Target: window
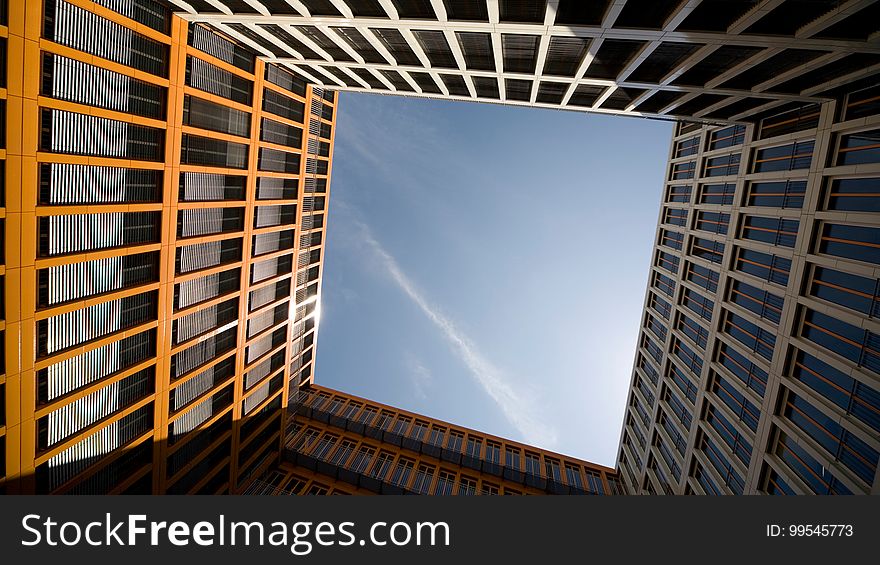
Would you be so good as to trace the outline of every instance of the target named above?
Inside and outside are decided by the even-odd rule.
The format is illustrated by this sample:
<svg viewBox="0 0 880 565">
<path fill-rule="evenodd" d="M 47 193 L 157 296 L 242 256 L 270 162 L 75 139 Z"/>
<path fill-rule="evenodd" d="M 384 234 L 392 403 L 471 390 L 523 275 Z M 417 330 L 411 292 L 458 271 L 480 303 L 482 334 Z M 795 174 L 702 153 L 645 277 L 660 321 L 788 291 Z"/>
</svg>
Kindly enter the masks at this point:
<svg viewBox="0 0 880 565">
<path fill-rule="evenodd" d="M 653 275 L 653 281 L 652 285 L 668 296 L 672 298 L 675 288 L 675 281 L 669 277 L 660 273 L 655 272 Z"/>
<path fill-rule="evenodd" d="M 318 409 L 332 396 L 328 393 L 320 392 L 322 393 L 313 394 L 309 402 L 309 406 L 314 409 Z"/>
<path fill-rule="evenodd" d="M 880 177 L 873 178 L 859 178 L 837 179 L 831 181 L 826 192 L 825 209 L 832 210 L 857 211 L 862 212 L 880 212 Z"/>
<path fill-rule="evenodd" d="M 868 330 L 857 327 L 810 309 L 806 309 L 801 335 L 808 340 L 821 346 L 851 361 L 859 366 L 880 374 L 880 336 Z"/>
<path fill-rule="evenodd" d="M 741 380 L 744 385 L 754 391 L 762 398 L 767 386 L 768 373 L 750 361 L 747 357 L 740 353 L 734 348 L 722 343 L 719 348 L 718 361 L 720 364 L 728 369 Z"/>
<path fill-rule="evenodd" d="M 669 468 L 674 478 L 676 483 L 681 479 L 681 468 L 676 458 L 669 449 L 667 445 L 660 435 L 658 433 L 655 437 L 654 444 L 656 447 L 662 458 Z"/>
<path fill-rule="evenodd" d="M 638 365 L 653 384 L 656 385 L 659 379 L 659 374 L 656 368 L 648 362 L 646 358 L 640 354 L 638 356 Z"/>
<path fill-rule="evenodd" d="M 378 412 L 377 408 L 370 406 L 366 406 L 359 416 L 358 421 L 359 423 L 367 425 L 373 420 Z"/>
<path fill-rule="evenodd" d="M 476 495 L 477 481 L 476 479 L 464 476 L 462 476 L 459 484 L 458 495 L 463 495 L 472 496 Z"/>
<path fill-rule="evenodd" d="M 357 473 L 364 474 L 369 467 L 376 450 L 370 446 L 362 445 L 356 454 L 351 464 L 351 470 Z"/>
<path fill-rule="evenodd" d="M 766 466 L 765 463 L 766 479 L 764 489 L 765 492 L 770 495 L 795 495 L 797 494 L 776 471 Z"/>
<path fill-rule="evenodd" d="M 343 440 L 332 457 L 330 461 L 334 465 L 342 467 L 349 458 L 355 447 L 355 442 L 348 440 Z"/>
<path fill-rule="evenodd" d="M 765 118 L 760 122 L 759 133 L 759 139 L 763 139 L 783 135 L 814 128 L 818 126 L 820 111 L 820 107 L 816 104 L 805 105 L 794 109 L 785 111 L 773 116 Z"/>
<path fill-rule="evenodd" d="M 716 407 L 710 404 L 707 408 L 705 418 L 704 418 L 707 423 L 719 436 L 726 445 L 730 448 L 732 453 L 745 465 L 748 466 L 751 457 L 752 449 L 751 445 L 723 415 Z"/>
<path fill-rule="evenodd" d="M 816 443 L 828 452 L 832 459 L 840 462 L 870 486 L 873 481 L 880 454 L 861 439 L 816 408 L 806 400 L 792 392 L 788 391 L 782 414 Z"/>
<path fill-rule="evenodd" d="M 440 470 L 435 491 L 435 495 L 452 495 L 455 482 L 455 473 Z"/>
<path fill-rule="evenodd" d="M 710 239 L 696 237 L 692 237 L 690 253 L 692 256 L 697 257 L 716 263 L 721 263 L 723 257 L 725 246 L 724 244 Z"/>
<path fill-rule="evenodd" d="M 697 388 L 693 383 L 690 376 L 676 365 L 676 364 L 670 362 L 667 378 L 673 382 L 691 403 L 696 403 Z M 699 372 L 694 373 L 699 377 Z"/>
<path fill-rule="evenodd" d="M 482 482 L 481 495 L 500 495 L 500 487 L 497 485 L 485 482 Z"/>
<path fill-rule="evenodd" d="M 500 464 L 500 452 L 501 444 L 491 441 L 487 441 L 486 448 L 485 460 L 490 463 L 496 464 Z"/>
<path fill-rule="evenodd" d="M 682 304 L 689 309 L 701 317 L 706 320 L 711 320 L 712 315 L 712 311 L 714 307 L 714 302 L 691 289 L 685 288 L 682 297 Z"/>
<path fill-rule="evenodd" d="M 448 442 L 446 449 L 457 452 L 461 451 L 464 434 L 455 430 L 451 430 Z"/>
<path fill-rule="evenodd" d="M 678 271 L 680 259 L 676 256 L 662 251 L 659 251 L 657 255 L 657 266 L 676 274 Z"/>
<path fill-rule="evenodd" d="M 371 472 L 371 476 L 380 480 L 384 480 L 391 466 L 395 456 L 392 453 L 381 451 L 378 456 Z"/>
<path fill-rule="evenodd" d="M 670 388 L 664 386 L 662 398 L 668 405 L 672 412 L 685 429 L 689 430 L 692 422 L 692 414 L 686 405 L 676 395 L 672 393 Z"/>
<path fill-rule="evenodd" d="M 344 411 L 342 417 L 348 420 L 352 420 L 357 413 L 363 406 L 361 403 L 350 401 L 346 406 Z"/>
<path fill-rule="evenodd" d="M 799 181 L 785 180 L 787 181 L 753 182 L 748 184 L 746 206 L 760 206 L 780 208 L 802 208 L 807 185 L 807 181 Z"/>
<path fill-rule="evenodd" d="M 404 458 L 400 458 L 392 474 L 390 481 L 392 484 L 404 487 L 408 484 L 415 464 L 416 463 L 412 460 Z"/>
<path fill-rule="evenodd" d="M 848 120 L 880 113 L 880 85 L 873 85 L 871 86 L 848 94 L 846 102 L 844 119 Z"/>
<path fill-rule="evenodd" d="M 425 437 L 429 425 L 427 422 L 416 420 L 414 424 L 409 437 L 417 441 L 423 441 Z"/>
<path fill-rule="evenodd" d="M 700 191 L 699 204 L 733 205 L 734 197 L 736 187 L 735 183 L 724 183 L 722 184 L 711 184 L 701 185 Z"/>
<path fill-rule="evenodd" d="M 707 159 L 704 172 L 704 176 L 710 177 L 736 175 L 738 173 L 741 156 L 738 152 L 729 155 Z"/>
<path fill-rule="evenodd" d="M 776 295 L 740 281 L 732 280 L 730 293 L 728 299 L 732 302 L 741 306 L 767 320 L 774 324 L 778 324 L 780 320 L 783 304 L 783 298 Z"/>
<path fill-rule="evenodd" d="M 558 482 L 562 482 L 561 469 L 560 462 L 556 459 L 545 457 L 545 461 L 546 475 L 548 478 Z"/>
<path fill-rule="evenodd" d="M 475 458 L 479 459 L 481 455 L 482 443 L 482 439 L 469 435 L 467 439 L 466 455 Z"/>
<path fill-rule="evenodd" d="M 505 466 L 513 470 L 518 471 L 521 467 L 520 459 L 521 457 L 521 453 L 519 449 L 509 446 L 505 447 Z"/>
<path fill-rule="evenodd" d="M 691 189 L 691 185 L 673 185 L 668 187 L 667 192 L 666 202 L 673 203 L 687 203 L 690 201 Z"/>
<path fill-rule="evenodd" d="M 446 432 L 446 429 L 441 427 L 436 426 L 432 426 L 431 431 L 429 442 L 433 445 L 438 446 L 442 446 Z"/>
<path fill-rule="evenodd" d="M 569 485 L 578 489 L 583 489 L 583 484 L 579 468 L 571 464 L 567 463 L 565 464 L 566 480 Z"/>
<path fill-rule="evenodd" d="M 819 252 L 834 256 L 847 258 L 880 265 L 880 248 L 877 244 L 880 239 L 880 229 L 859 226 L 825 223 L 822 229 L 819 245 Z"/>
<path fill-rule="evenodd" d="M 525 452 L 525 472 L 532 475 L 539 476 L 541 475 L 540 466 L 540 456 L 537 454 L 529 452 Z"/>
<path fill-rule="evenodd" d="M 665 341 L 667 330 L 665 326 L 661 323 L 652 315 L 648 312 L 646 319 L 646 326 L 661 342 Z"/>
<path fill-rule="evenodd" d="M 735 270 L 749 274 L 765 281 L 777 284 L 784 287 L 788 284 L 791 261 L 781 257 L 752 250 L 739 247 L 735 266 Z"/>
<path fill-rule="evenodd" d="M 659 413 L 658 424 L 659 422 L 661 428 L 666 431 L 679 454 L 683 456 L 685 453 L 687 445 L 687 441 L 684 434 L 683 435 L 675 421 L 666 414 L 665 410 L 661 409 Z"/>
<path fill-rule="evenodd" d="M 779 431 L 775 453 L 798 477 L 802 479 L 815 494 L 826 494 L 843 495 L 852 494 L 849 488 L 842 484 L 826 465 L 820 463 L 799 445 L 798 441 Z"/>
<path fill-rule="evenodd" d="M 710 374 L 710 384 L 709 389 L 736 415 L 738 419 L 752 431 L 756 431 L 760 416 L 760 412 L 757 406 L 750 401 L 729 382 L 723 377 L 713 371 Z"/>
<path fill-rule="evenodd" d="M 705 350 L 708 339 L 708 331 L 695 321 L 683 313 L 679 313 L 678 318 L 678 322 L 676 328 L 691 339 L 696 344 L 701 348 Z"/>
<path fill-rule="evenodd" d="M 652 391 L 645 382 L 640 376 L 636 376 L 635 383 L 635 387 L 642 393 L 649 405 L 653 405 L 655 399 L 654 395 Z"/>
<path fill-rule="evenodd" d="M 794 247 L 799 226 L 799 221 L 781 218 L 772 218 L 757 216 L 745 216 L 743 223 L 740 238 L 763 242 L 775 246 Z"/>
<path fill-rule="evenodd" d="M 745 125 L 736 125 L 714 131 L 709 134 L 709 151 L 739 145 L 744 142 L 745 129 Z"/>
<path fill-rule="evenodd" d="M 664 229 L 662 229 L 660 236 L 660 245 L 662 245 L 677 250 L 681 250 L 684 236 L 680 233 Z"/>
<path fill-rule="evenodd" d="M 343 405 L 344 405 L 345 401 L 342 397 L 334 396 L 331 401 L 330 405 L 325 410 L 331 414 L 336 414 Z"/>
<path fill-rule="evenodd" d="M 651 339 L 647 334 L 643 334 L 642 345 L 652 358 L 653 358 L 655 362 L 660 363 L 663 355 L 662 349 L 657 345 Z"/>
<path fill-rule="evenodd" d="M 695 136 L 688 139 L 683 140 L 676 143 L 675 154 L 673 158 L 683 157 L 693 155 L 697 153 L 699 148 L 699 136 Z"/>
<path fill-rule="evenodd" d="M 668 320 L 671 312 L 671 306 L 669 303 L 653 293 L 649 293 L 648 305 L 660 314 L 663 318 Z"/>
<path fill-rule="evenodd" d="M 664 212 L 664 223 L 680 226 L 687 226 L 688 210 L 679 208 L 666 208 Z"/>
<path fill-rule="evenodd" d="M 880 129 L 859 132 L 840 136 L 840 143 L 837 155 L 836 166 L 875 163 L 880 162 Z"/>
<path fill-rule="evenodd" d="M 720 213 L 704 211 L 698 211 L 695 225 L 695 229 L 717 234 L 726 234 L 728 230 L 730 215 L 725 213 Z"/>
<path fill-rule="evenodd" d="M 671 179 L 674 180 L 693 179 L 696 167 L 696 161 L 689 161 L 675 164 L 672 167 Z"/>
<path fill-rule="evenodd" d="M 435 472 L 435 468 L 425 464 L 420 464 L 417 471 L 415 479 L 411 488 L 415 492 L 419 494 L 429 494 L 431 485 Z"/>
<path fill-rule="evenodd" d="M 314 450 L 310 454 L 318 459 L 323 460 L 327 458 L 327 456 L 339 438 L 340 437 L 332 434 L 325 434 L 318 443 Z"/>
<path fill-rule="evenodd" d="M 812 158 L 814 146 L 814 141 L 806 141 L 780 146 L 757 150 L 755 154 L 755 159 L 752 172 L 790 171 L 809 168 Z"/>
<path fill-rule="evenodd" d="M 601 495 L 605 493 L 604 485 L 603 483 L 601 473 L 587 469 L 585 472 L 587 481 L 587 490 L 592 493 Z M 609 481 L 612 490 L 612 494 L 623 494 L 620 484 L 615 481 L 617 480 L 609 476 Z"/>
<path fill-rule="evenodd" d="M 707 458 L 712 466 L 721 477 L 725 485 L 735 494 L 739 495 L 743 494 L 744 488 L 744 483 L 742 478 L 712 440 L 705 434 L 701 434 L 701 438 L 698 444 L 700 449 Z"/>
<path fill-rule="evenodd" d="M 684 276 L 685 280 L 689 281 L 713 293 L 717 292 L 719 277 L 718 273 L 706 267 L 688 261 L 685 265 L 685 272 Z"/>
<path fill-rule="evenodd" d="M 404 435 L 406 431 L 409 427 L 412 421 L 413 420 L 409 417 L 401 415 L 397 417 L 394 423 L 393 432 L 400 435 Z"/>
<path fill-rule="evenodd" d="M 723 327 L 723 331 L 738 341 L 742 344 L 768 361 L 772 359 L 773 351 L 776 339 L 774 333 L 761 328 L 755 324 L 742 317 L 731 312 L 726 312 L 727 315 Z"/>
<path fill-rule="evenodd" d="M 847 415 L 864 423 L 876 431 L 880 431 L 880 392 L 811 355 L 795 349 L 794 361 L 791 366 L 790 373 L 791 378 L 808 387 L 838 407 Z"/>
<path fill-rule="evenodd" d="M 375 425 L 377 427 L 382 430 L 388 430 L 391 426 L 394 419 L 394 414 L 391 412 L 383 410 L 380 415 Z"/>
</svg>

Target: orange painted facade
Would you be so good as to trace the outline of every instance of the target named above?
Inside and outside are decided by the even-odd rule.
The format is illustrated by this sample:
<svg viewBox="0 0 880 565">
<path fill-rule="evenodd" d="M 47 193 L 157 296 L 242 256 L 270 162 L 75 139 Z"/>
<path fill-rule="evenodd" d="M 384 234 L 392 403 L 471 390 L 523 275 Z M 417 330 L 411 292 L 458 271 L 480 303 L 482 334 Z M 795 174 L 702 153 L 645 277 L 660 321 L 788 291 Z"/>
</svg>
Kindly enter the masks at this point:
<svg viewBox="0 0 880 565">
<path fill-rule="evenodd" d="M 87 0 L 15 0 L 0 28 L 9 76 L 0 91 L 5 111 L 5 144 L 0 150 L 4 176 L 2 285 L 4 302 L 0 329 L 4 350 L 0 390 L 0 492 L 17 493 L 220 493 L 235 492 L 278 459 L 290 388 L 310 380 L 315 337 L 314 312 L 319 292 L 335 113 L 335 94 L 310 86 L 279 67 L 272 68 L 229 40 L 164 12 L 142 22 Z M 90 42 L 89 36 L 112 37 L 131 39 L 131 52 L 120 42 Z M 89 79 L 104 87 L 87 91 Z M 233 164 L 233 148 L 243 156 Z"/>
</svg>

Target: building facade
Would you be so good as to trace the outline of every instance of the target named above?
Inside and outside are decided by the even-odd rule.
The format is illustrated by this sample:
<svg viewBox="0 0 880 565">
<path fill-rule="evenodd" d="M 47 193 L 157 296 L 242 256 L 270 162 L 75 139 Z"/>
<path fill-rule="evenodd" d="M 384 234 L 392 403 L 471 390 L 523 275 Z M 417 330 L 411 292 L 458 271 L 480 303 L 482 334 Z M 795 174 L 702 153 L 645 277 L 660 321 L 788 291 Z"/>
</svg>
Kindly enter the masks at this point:
<svg viewBox="0 0 880 565">
<path fill-rule="evenodd" d="M 869 0 L 466 0 L 0 0 L 0 180 L 0 287 L 0 491 L 14 493 L 237 493 L 270 470 L 272 488 L 289 491 L 293 475 L 341 492 L 411 490 L 422 465 L 436 470 L 429 490 L 438 493 L 441 470 L 455 492 L 520 490 L 526 492 L 598 491 L 592 471 L 600 472 L 603 493 L 619 492 L 610 471 L 521 445 L 539 456 L 533 474 L 487 457 L 449 449 L 378 427 L 335 417 L 323 407 L 296 405 L 301 393 L 372 404 L 312 385 L 338 89 L 678 120 L 664 186 L 653 260 L 618 460 L 621 482 L 632 493 L 877 493 L 880 444 L 877 301 L 880 287 L 880 162 L 880 2 Z M 349 460 L 331 470 L 306 436 L 309 430 L 373 449 L 409 479 L 360 471 L 353 484 Z M 575 466 L 584 484 L 556 479 L 552 460 Z M 513 443 L 458 428 L 457 435 L 505 446 Z M 454 428 L 388 407 L 377 407 L 398 417 Z"/>
<path fill-rule="evenodd" d="M 438 495 L 527 495 L 549 494 L 604 495 L 624 494 L 615 470 L 494 436 L 315 385 L 301 387 L 299 398 L 293 399 L 297 412 L 290 422 L 285 441 L 285 451 L 280 465 L 250 485 L 246 494 L 415 494 Z"/>
<path fill-rule="evenodd" d="M 753 124 L 719 127 L 679 124 L 672 141 L 643 316 L 619 456 L 619 470 L 630 492 L 680 494 L 838 494 L 879 493 L 878 458 L 880 451 L 880 241 L 880 84 L 877 80 L 840 92 L 835 100 L 766 114 Z"/>
<path fill-rule="evenodd" d="M 290 387 L 311 379 L 335 110 L 335 95 L 257 57 L 250 50 L 206 28 L 174 17 L 166 4 L 152 0 L 19 0 L 3 5 L 5 146 L 2 150 L 5 189 L 2 341 L 5 355 L 0 388 L 0 488 L 11 493 L 236 492 L 249 477 L 259 475 L 280 453 Z"/>
</svg>

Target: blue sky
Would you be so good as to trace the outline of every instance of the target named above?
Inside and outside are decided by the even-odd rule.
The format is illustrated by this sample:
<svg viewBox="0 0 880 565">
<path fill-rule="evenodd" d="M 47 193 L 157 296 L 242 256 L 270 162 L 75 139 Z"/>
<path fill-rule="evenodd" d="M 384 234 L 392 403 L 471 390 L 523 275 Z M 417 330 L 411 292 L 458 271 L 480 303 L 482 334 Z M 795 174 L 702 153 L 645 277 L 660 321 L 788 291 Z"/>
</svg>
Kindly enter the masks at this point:
<svg viewBox="0 0 880 565">
<path fill-rule="evenodd" d="M 473 428 L 614 467 L 641 312 L 672 125 L 665 122 L 547 110 L 349 93 L 340 93 L 315 377 L 319 384 Z"/>
</svg>

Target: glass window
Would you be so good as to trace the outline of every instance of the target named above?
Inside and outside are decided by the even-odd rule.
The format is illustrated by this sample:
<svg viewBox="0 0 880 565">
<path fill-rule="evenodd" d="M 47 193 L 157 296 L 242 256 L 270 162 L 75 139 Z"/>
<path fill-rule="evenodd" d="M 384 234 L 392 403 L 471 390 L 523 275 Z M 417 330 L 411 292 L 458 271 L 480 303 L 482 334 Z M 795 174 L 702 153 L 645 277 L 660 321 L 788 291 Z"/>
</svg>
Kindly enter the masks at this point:
<svg viewBox="0 0 880 565">
<path fill-rule="evenodd" d="M 814 267 L 812 280 L 809 290 L 810 295 L 839 305 L 872 317 L 880 317 L 880 302 L 878 298 L 880 294 L 880 279 L 872 279 L 825 267 Z"/>
<path fill-rule="evenodd" d="M 343 466 L 355 448 L 355 442 L 348 440 L 343 440 L 331 459 L 331 463 L 338 466 Z"/>
<path fill-rule="evenodd" d="M 766 466 L 765 463 L 766 479 L 764 489 L 767 494 L 772 495 L 795 495 L 797 494 L 776 471 Z"/>
<path fill-rule="evenodd" d="M 355 414 L 362 408 L 362 404 L 357 402 L 351 401 L 346 406 L 342 416 L 346 419 L 350 420 L 354 418 Z"/>
<path fill-rule="evenodd" d="M 841 136 L 840 141 L 836 164 L 839 166 L 872 163 L 880 162 L 880 129 L 876 129 Z"/>
<path fill-rule="evenodd" d="M 705 211 L 698 211 L 695 225 L 695 229 L 717 234 L 726 234 L 729 226 L 730 215 L 725 213 L 721 213 Z"/>
<path fill-rule="evenodd" d="M 666 202 L 687 203 L 690 201 L 691 189 L 691 185 L 671 185 L 667 190 L 667 195 Z"/>
<path fill-rule="evenodd" d="M 483 482 L 481 489 L 481 495 L 500 495 L 500 487 L 491 483 Z"/>
<path fill-rule="evenodd" d="M 379 429 L 385 430 L 389 429 L 394 419 L 394 414 L 390 412 L 383 410 L 380 415 L 376 425 Z"/>
<path fill-rule="evenodd" d="M 583 489 L 583 483 L 580 472 L 579 468 L 571 464 L 567 463 L 565 464 L 566 478 L 567 482 L 569 485 L 579 489 Z"/>
<path fill-rule="evenodd" d="M 660 245 L 666 246 L 679 251 L 682 247 L 682 243 L 684 238 L 683 234 L 665 229 L 662 229 L 660 235 Z"/>
<path fill-rule="evenodd" d="M 558 482 L 562 481 L 560 461 L 549 457 L 545 457 L 546 476 L 551 479 Z"/>
<path fill-rule="evenodd" d="M 814 146 L 814 141 L 811 140 L 763 149 L 756 151 L 753 172 L 787 171 L 810 168 Z"/>
<path fill-rule="evenodd" d="M 880 212 L 880 177 L 860 178 L 836 179 L 831 181 L 827 191 L 825 209 L 834 210 L 868 212 Z"/>
<path fill-rule="evenodd" d="M 325 460 L 327 456 L 339 438 L 339 436 L 329 434 L 325 434 L 318 443 L 314 450 L 312 451 L 311 455 L 318 459 Z"/>
<path fill-rule="evenodd" d="M 763 280 L 783 286 L 787 286 L 791 264 L 790 260 L 777 256 L 739 247 L 735 268 L 735 270 L 749 274 Z"/>
<path fill-rule="evenodd" d="M 437 426 L 432 426 L 430 438 L 429 443 L 436 446 L 442 446 L 446 432 L 445 428 Z"/>
<path fill-rule="evenodd" d="M 674 180 L 693 179 L 696 168 L 696 161 L 687 161 L 689 162 L 677 163 L 672 166 L 671 179 Z"/>
<path fill-rule="evenodd" d="M 413 491 L 419 494 L 429 494 L 431 485 L 435 471 L 434 467 L 424 464 L 420 464 L 414 481 L 412 487 Z"/>
<path fill-rule="evenodd" d="M 682 297 L 682 304 L 689 309 L 701 317 L 706 320 L 711 320 L 714 303 L 713 301 L 690 289 L 685 288 Z"/>
<path fill-rule="evenodd" d="M 710 177 L 734 175 L 738 173 L 741 156 L 739 153 L 707 159 L 704 172 L 704 176 Z"/>
<path fill-rule="evenodd" d="M 776 324 L 780 321 L 783 304 L 783 298 L 769 292 L 740 281 L 732 280 L 731 289 L 729 296 L 730 301 L 743 307 L 753 312 L 762 318 Z"/>
<path fill-rule="evenodd" d="M 505 447 L 505 466 L 510 469 L 518 471 L 521 467 L 520 459 L 521 457 L 521 453 L 519 449 L 509 446 Z"/>
<path fill-rule="evenodd" d="M 427 422 L 416 420 L 410 434 L 410 438 L 419 441 L 423 441 L 426 435 L 427 430 L 429 425 Z"/>
<path fill-rule="evenodd" d="M 526 452 L 525 457 L 525 472 L 532 475 L 541 476 L 540 465 L 540 456 L 534 453 Z"/>
<path fill-rule="evenodd" d="M 394 455 L 388 452 L 380 452 L 372 469 L 371 476 L 382 481 L 386 477 L 394 459 Z"/>
<path fill-rule="evenodd" d="M 821 447 L 828 452 L 832 459 L 840 462 L 868 484 L 872 484 L 880 454 L 865 442 L 818 409 L 805 399 L 788 390 L 783 415 Z"/>
<path fill-rule="evenodd" d="M 671 312 L 671 305 L 667 302 L 652 292 L 653 293 L 649 293 L 648 305 L 661 315 L 663 318 L 668 320 Z"/>
<path fill-rule="evenodd" d="M 767 372 L 762 369 L 734 348 L 722 343 L 719 348 L 718 362 L 729 370 L 741 380 L 746 387 L 751 389 L 757 393 L 760 397 L 763 397 L 766 387 L 768 376 Z"/>
<path fill-rule="evenodd" d="M 780 208 L 802 208 L 807 185 L 807 181 L 799 181 L 785 180 L 787 181 L 753 182 L 748 184 L 747 206 L 760 206 Z"/>
<path fill-rule="evenodd" d="M 394 423 L 393 432 L 403 436 L 413 420 L 410 417 L 399 415 Z"/>
<path fill-rule="evenodd" d="M 723 331 L 738 341 L 754 353 L 756 353 L 768 361 L 772 359 L 773 352 L 776 340 L 775 334 L 762 328 L 740 316 L 728 311 L 723 327 Z"/>
<path fill-rule="evenodd" d="M 646 317 L 646 327 L 662 342 L 664 342 L 666 337 L 667 331 L 666 327 L 661 323 L 652 315 L 649 312 Z"/>
<path fill-rule="evenodd" d="M 678 426 L 673 419 L 669 417 L 662 408 L 658 418 L 658 422 L 662 428 L 666 431 L 679 454 L 683 456 L 686 450 L 687 442 L 684 434 L 679 430 Z"/>
<path fill-rule="evenodd" d="M 653 286 L 661 291 L 668 296 L 672 297 L 675 289 L 675 281 L 669 277 L 660 273 L 653 273 Z"/>
<path fill-rule="evenodd" d="M 736 125 L 714 131 L 709 134 L 709 151 L 739 145 L 744 142 L 745 129 L 745 125 Z"/>
<path fill-rule="evenodd" d="M 843 495 L 852 494 L 851 490 L 841 483 L 826 465 L 819 462 L 798 444 L 797 440 L 790 437 L 780 431 L 775 453 L 815 494 L 828 494 Z"/>
<path fill-rule="evenodd" d="M 351 470 L 357 473 L 365 473 L 370 464 L 375 453 L 375 448 L 364 445 L 359 448 L 351 464 Z"/>
<path fill-rule="evenodd" d="M 848 120 L 880 113 L 880 84 L 877 84 L 848 94 L 845 109 L 845 119 Z"/>
<path fill-rule="evenodd" d="M 455 482 L 455 474 L 442 470 L 439 472 L 437 484 L 435 491 L 435 495 L 452 495 Z"/>
<path fill-rule="evenodd" d="M 723 243 L 717 242 L 709 239 L 697 237 L 691 237 L 690 255 L 697 257 L 716 263 L 722 263 L 725 246 Z"/>
<path fill-rule="evenodd" d="M 451 429 L 448 443 L 446 448 L 452 451 L 461 451 L 463 439 L 463 433 Z"/>
<path fill-rule="evenodd" d="M 699 148 L 699 136 L 695 136 L 676 143 L 676 148 L 674 158 L 684 157 L 696 154 Z"/>
<path fill-rule="evenodd" d="M 646 358 L 640 354 L 638 356 L 638 366 L 648 377 L 651 382 L 656 385 L 659 379 L 659 374 L 656 368 L 648 362 Z"/>
<path fill-rule="evenodd" d="M 695 321 L 683 313 L 679 313 L 676 328 L 687 336 L 701 348 L 705 350 L 708 340 L 708 331 Z"/>
<path fill-rule="evenodd" d="M 710 427 L 715 430 L 734 455 L 744 464 L 748 466 L 751 457 L 752 449 L 750 444 L 715 406 L 709 405 L 706 411 L 705 420 Z"/>
<path fill-rule="evenodd" d="M 674 394 L 671 391 L 669 387 L 664 386 L 663 395 L 662 397 L 678 420 L 684 427 L 684 428 L 689 430 L 692 422 L 692 414 L 688 407 Z"/>
<path fill-rule="evenodd" d="M 458 494 L 461 495 L 472 496 L 476 495 L 476 491 L 477 483 L 476 479 L 464 476 L 462 476 L 460 480 Z"/>
<path fill-rule="evenodd" d="M 836 369 L 830 365 L 809 354 L 797 350 L 791 368 L 791 378 L 803 384 L 819 394 L 824 398 L 836 405 L 848 415 L 859 420 L 876 431 L 880 432 L 880 392 Z"/>
<path fill-rule="evenodd" d="M 647 334 L 643 334 L 642 345 L 653 359 L 655 362 L 660 363 L 663 355 L 663 351 Z"/>
<path fill-rule="evenodd" d="M 781 218 L 772 218 L 757 216 L 746 216 L 743 222 L 740 237 L 744 239 L 763 242 L 775 246 L 794 247 L 799 226 L 799 221 Z"/>
<path fill-rule="evenodd" d="M 875 264 L 880 264 L 880 229 L 859 226 L 825 223 L 823 228 L 818 252 Z"/>
<path fill-rule="evenodd" d="M 680 208 L 666 208 L 664 212 L 664 223 L 680 226 L 687 226 L 688 210 Z"/>
<path fill-rule="evenodd" d="M 706 267 L 688 261 L 685 265 L 685 280 L 689 281 L 713 293 L 717 292 L 719 277 L 718 273 Z"/>
<path fill-rule="evenodd" d="M 699 203 L 704 204 L 732 205 L 734 201 L 735 190 L 736 186 L 735 183 L 724 183 L 720 184 L 711 184 L 701 185 Z"/>
<path fill-rule="evenodd" d="M 375 417 L 378 412 L 377 408 L 370 406 L 366 406 L 358 419 L 359 423 L 365 424 L 369 424 Z"/>
<path fill-rule="evenodd" d="M 495 442 L 491 441 L 487 441 L 486 447 L 486 451 L 485 460 L 489 462 L 489 463 L 500 464 L 500 451 L 501 445 Z"/>
<path fill-rule="evenodd" d="M 759 139 L 763 139 L 792 133 L 817 127 L 820 115 L 820 107 L 816 104 L 808 105 L 785 111 L 773 116 L 765 118 L 760 122 L 759 131 Z"/>
<path fill-rule="evenodd" d="M 466 451 L 466 455 L 479 459 L 481 457 L 482 445 L 482 439 L 469 435 L 467 439 Z"/>
<path fill-rule="evenodd" d="M 744 396 L 739 390 L 723 377 L 713 371 L 711 372 L 710 385 L 709 389 L 750 429 L 754 432 L 757 428 L 760 416 L 760 411 L 758 407 Z"/>
<path fill-rule="evenodd" d="M 723 479 L 725 485 L 735 494 L 739 495 L 743 494 L 744 488 L 744 483 L 742 478 L 723 453 L 706 434 L 701 434 L 702 437 L 699 443 L 700 449 L 706 456 L 710 463 Z"/>
<path fill-rule="evenodd" d="M 696 401 L 697 388 L 694 384 L 690 376 L 676 365 L 670 362 L 667 376 L 681 391 L 692 404 Z"/>
<path fill-rule="evenodd" d="M 869 331 L 841 321 L 819 312 L 807 309 L 805 314 L 801 335 L 808 340 L 821 346 L 851 361 L 859 366 L 880 374 L 880 336 Z"/>
<path fill-rule="evenodd" d="M 404 458 L 399 458 L 392 474 L 390 482 L 395 485 L 406 487 L 409 482 L 415 462 L 412 460 Z"/>
<path fill-rule="evenodd" d="M 672 273 L 678 273 L 680 258 L 672 254 L 661 251 L 659 251 L 657 255 L 657 260 L 656 265 Z"/>
</svg>

